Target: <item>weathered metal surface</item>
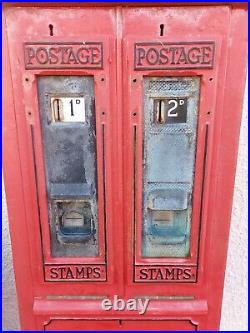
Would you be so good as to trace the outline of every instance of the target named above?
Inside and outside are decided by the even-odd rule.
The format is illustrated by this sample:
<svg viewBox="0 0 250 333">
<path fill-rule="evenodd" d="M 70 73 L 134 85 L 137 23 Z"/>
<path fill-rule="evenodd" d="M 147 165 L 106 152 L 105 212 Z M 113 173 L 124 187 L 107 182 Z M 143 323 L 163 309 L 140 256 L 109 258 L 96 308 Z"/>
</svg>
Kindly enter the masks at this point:
<svg viewBox="0 0 250 333">
<path fill-rule="evenodd" d="M 153 77 L 144 79 L 144 163 L 144 215 L 142 253 L 143 257 L 187 257 L 189 253 L 190 234 L 192 207 L 192 197 L 195 159 L 197 125 L 199 94 L 199 77 Z M 160 102 L 160 107 L 154 108 L 155 101 Z M 169 122 L 167 118 L 180 120 Z M 160 112 L 161 121 L 157 121 Z M 187 103 L 187 109 L 182 108 Z M 184 118 L 183 113 L 187 113 Z"/>
<path fill-rule="evenodd" d="M 61 257 L 96 256 L 98 253 L 98 241 L 96 234 L 98 228 L 97 217 L 96 162 L 95 110 L 94 107 L 94 100 L 93 81 L 91 77 L 73 76 L 47 76 L 38 78 L 39 107 L 43 137 L 43 144 L 45 160 L 46 177 L 49 207 L 52 255 Z M 83 96 L 85 105 L 81 108 L 85 115 L 85 122 L 54 122 L 52 118 L 53 112 L 51 99 L 63 97 L 80 97 Z M 76 224 L 81 220 L 74 218 L 70 218 L 71 228 L 68 224 L 67 229 L 63 224 L 63 216 L 70 211 L 81 215 L 82 221 L 82 227 Z"/>
</svg>

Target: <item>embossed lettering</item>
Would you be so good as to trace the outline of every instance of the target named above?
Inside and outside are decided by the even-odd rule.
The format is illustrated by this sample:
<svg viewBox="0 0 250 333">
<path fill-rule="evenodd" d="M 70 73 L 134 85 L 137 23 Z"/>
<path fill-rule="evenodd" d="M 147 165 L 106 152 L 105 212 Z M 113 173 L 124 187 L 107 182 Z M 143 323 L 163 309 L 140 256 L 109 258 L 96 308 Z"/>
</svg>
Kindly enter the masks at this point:
<svg viewBox="0 0 250 333">
<path fill-rule="evenodd" d="M 103 66 L 103 58 L 102 43 L 98 42 L 87 42 L 81 43 L 75 42 L 71 43 L 67 42 L 49 43 L 24 43 L 25 61 L 25 69 L 48 68 L 88 68 L 101 69 Z"/>
<path fill-rule="evenodd" d="M 185 279 L 189 280 L 192 276 L 192 274 L 191 269 L 187 268 L 185 270 L 184 268 L 183 275 L 183 279 Z"/>
<path fill-rule="evenodd" d="M 58 61 L 59 60 L 57 55 L 58 51 L 58 49 L 57 49 L 53 47 L 49 49 L 49 54 L 50 64 L 56 64 Z"/>
<path fill-rule="evenodd" d="M 93 269 L 94 273 L 93 275 L 95 278 L 99 278 L 101 276 L 100 267 L 96 267 Z"/>
<path fill-rule="evenodd" d="M 135 46 L 134 62 L 136 70 L 156 69 L 195 68 L 213 68 L 213 62 L 214 58 L 215 46 L 214 42 L 208 41 L 210 42 L 185 42 L 173 43 L 165 42 L 161 43 L 157 42 L 147 43 L 136 43 Z"/>
<path fill-rule="evenodd" d="M 58 278 L 58 272 L 56 268 L 51 268 L 50 272 L 51 274 L 51 278 L 56 279 Z"/>
<path fill-rule="evenodd" d="M 37 62 L 42 65 L 47 63 L 49 59 L 48 54 L 46 49 L 42 47 L 39 47 L 36 51 L 36 57 L 35 57 Z"/>
<path fill-rule="evenodd" d="M 45 280 L 48 281 L 67 281 L 67 280 L 71 281 L 75 280 L 82 281 L 106 281 L 106 265 L 45 265 Z"/>
<path fill-rule="evenodd" d="M 32 64 L 32 59 L 35 58 L 35 52 L 33 48 L 31 47 L 27 47 L 26 50 L 26 63 L 28 64 Z"/>
<path fill-rule="evenodd" d="M 170 281 L 179 282 L 186 281 L 195 282 L 196 276 L 196 267 L 190 266 L 191 267 L 171 266 L 161 265 L 163 266 L 135 266 L 135 281 L 138 282 L 142 281 L 153 282 L 172 282 Z"/>
</svg>

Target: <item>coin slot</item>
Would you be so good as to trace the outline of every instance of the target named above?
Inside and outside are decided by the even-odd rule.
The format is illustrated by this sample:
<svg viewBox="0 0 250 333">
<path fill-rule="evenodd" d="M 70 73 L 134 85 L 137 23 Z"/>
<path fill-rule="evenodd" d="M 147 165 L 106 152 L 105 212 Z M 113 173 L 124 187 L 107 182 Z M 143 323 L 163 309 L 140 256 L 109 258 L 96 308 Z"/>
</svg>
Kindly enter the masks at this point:
<svg viewBox="0 0 250 333">
<path fill-rule="evenodd" d="M 53 117 L 55 121 L 59 122 L 64 120 L 63 109 L 63 103 L 61 99 L 57 98 L 56 97 L 53 101 L 52 108 L 53 106 Z"/>
<path fill-rule="evenodd" d="M 155 118 L 156 123 L 162 124 L 166 122 L 165 115 L 165 101 L 161 99 L 154 101 Z"/>
</svg>

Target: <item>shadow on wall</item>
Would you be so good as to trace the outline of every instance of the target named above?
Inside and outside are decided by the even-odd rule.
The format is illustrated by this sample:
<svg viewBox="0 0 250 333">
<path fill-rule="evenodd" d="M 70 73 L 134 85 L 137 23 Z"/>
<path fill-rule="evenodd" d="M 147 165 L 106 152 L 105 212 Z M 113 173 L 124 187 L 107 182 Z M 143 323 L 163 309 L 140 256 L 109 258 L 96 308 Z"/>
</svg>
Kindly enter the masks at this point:
<svg viewBox="0 0 250 333">
<path fill-rule="evenodd" d="M 2 192 L 2 247 L 2 264 L 3 262 L 2 271 L 2 329 L 12 331 L 20 330 L 19 322 L 18 309 L 16 297 L 15 279 L 14 276 L 12 259 L 11 244 L 9 233 L 9 229 L 7 215 L 7 210 L 5 197 L 4 186 Z"/>
</svg>

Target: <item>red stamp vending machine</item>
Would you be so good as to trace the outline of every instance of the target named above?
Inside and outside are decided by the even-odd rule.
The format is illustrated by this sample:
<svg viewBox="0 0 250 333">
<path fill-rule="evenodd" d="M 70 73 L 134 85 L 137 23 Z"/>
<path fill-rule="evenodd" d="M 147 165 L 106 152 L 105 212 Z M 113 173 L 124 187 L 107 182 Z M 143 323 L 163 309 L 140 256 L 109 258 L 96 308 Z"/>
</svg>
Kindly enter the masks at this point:
<svg viewBox="0 0 250 333">
<path fill-rule="evenodd" d="M 144 4 L 100 4 L 68 3 L 18 4 L 4 5 L 3 33 L 4 49 L 3 165 L 21 325 L 23 330 L 215 330 L 219 327 L 234 180 L 246 69 L 247 27 L 247 8 L 245 4 Z M 122 311 L 112 306 L 112 300 L 118 297 L 125 302 L 140 301 L 138 309 L 126 308 Z M 140 305 L 147 301 L 147 309 L 140 311 Z"/>
</svg>

